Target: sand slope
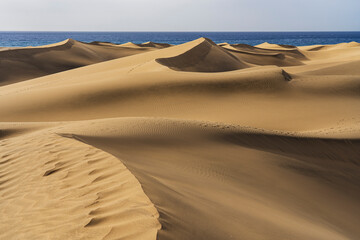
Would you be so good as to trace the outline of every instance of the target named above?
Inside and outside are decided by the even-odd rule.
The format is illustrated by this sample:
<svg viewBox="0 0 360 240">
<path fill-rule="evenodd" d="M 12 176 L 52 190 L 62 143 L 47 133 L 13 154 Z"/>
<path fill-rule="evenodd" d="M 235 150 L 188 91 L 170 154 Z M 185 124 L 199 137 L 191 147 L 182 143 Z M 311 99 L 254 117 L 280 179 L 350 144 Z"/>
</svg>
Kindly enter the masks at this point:
<svg viewBox="0 0 360 240">
<path fill-rule="evenodd" d="M 65 40 L 65 41 L 55 44 L 37 47 L 19 48 L 11 48 L 0 51 L 0 60 L 1 64 L 0 69 L 0 86 L 50 74 L 88 65 L 117 58 L 128 56 L 152 50 L 154 48 L 147 48 L 131 49 L 113 44 L 107 43 L 96 42 L 89 44 L 70 39 Z"/>
<path fill-rule="evenodd" d="M 30 48 L 25 51 L 41 51 L 39 59 L 54 59 L 63 65 L 80 58 L 91 63 L 96 47 L 98 59 L 106 60 L 107 54 L 132 55 L 0 87 L 0 239 L 280 239 L 358 239 L 360 235 L 360 188 L 360 120 L 359 75 L 360 47 L 358 43 L 299 47 L 264 43 L 255 47 L 243 44 L 215 44 L 209 39 L 201 38 L 178 46 L 171 46 L 153 43 L 116 45 L 96 42 L 85 44 L 73 41 L 81 51 L 92 49 L 91 54 L 75 52 L 76 47 L 66 48 L 67 42 L 48 46 L 57 50 L 46 51 L 42 48 Z M 25 54 L 12 62 L 15 70 L 30 56 Z M 8 70 L 7 77 L 16 79 L 17 72 Z"/>
<path fill-rule="evenodd" d="M 360 233 L 358 228 L 360 208 L 357 203 L 359 199 L 359 140 L 341 140 L 319 139 L 304 136 L 300 138 L 281 133 L 266 132 L 249 128 L 245 129 L 227 125 L 202 122 L 178 121 L 158 119 L 120 119 L 94 122 L 96 131 L 84 130 L 76 125 L 73 130 L 63 130 L 73 132 L 77 138 L 111 153 L 120 159 L 139 180 L 159 211 L 162 228 L 158 235 L 159 239 L 260 239 L 264 236 L 268 239 L 355 239 Z"/>
<path fill-rule="evenodd" d="M 199 72 L 222 72 L 235 70 L 245 68 L 249 66 L 222 48 L 218 46 L 209 39 L 203 39 L 203 41 L 194 47 L 183 53 L 177 56 L 172 57 L 168 58 L 160 58 L 156 59 L 157 62 L 170 68 L 174 70 L 182 71 Z"/>
<path fill-rule="evenodd" d="M 158 212 L 142 190 L 140 184 L 119 160 L 97 149 L 64 138 L 51 131 L 43 131 L 39 130 L 22 137 L 15 137 L 0 141 L 1 202 L 0 239 L 101 239 L 154 239 L 160 226 L 157 218 Z"/>
</svg>

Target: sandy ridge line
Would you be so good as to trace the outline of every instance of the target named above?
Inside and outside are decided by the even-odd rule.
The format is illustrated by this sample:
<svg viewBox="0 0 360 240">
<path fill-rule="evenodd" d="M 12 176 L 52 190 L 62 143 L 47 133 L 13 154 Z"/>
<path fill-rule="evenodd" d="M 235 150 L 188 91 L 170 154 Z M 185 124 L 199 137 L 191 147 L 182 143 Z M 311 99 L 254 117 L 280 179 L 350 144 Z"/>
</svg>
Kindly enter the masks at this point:
<svg viewBox="0 0 360 240">
<path fill-rule="evenodd" d="M 360 137 L 333 137 L 329 136 L 331 132 L 335 127 L 316 129 L 301 131 L 287 131 L 267 129 L 243 125 L 212 121 L 185 119 L 158 117 L 115 117 L 113 118 L 109 118 L 90 120 L 67 121 L 53 122 L 48 123 L 40 122 L 0 122 L 0 130 L 13 130 L 26 129 L 30 132 L 37 131 L 44 131 L 42 130 L 53 132 L 64 137 L 72 137 L 76 135 L 69 133 L 59 133 L 57 129 L 73 125 L 73 124 L 88 123 L 94 122 L 92 123 L 115 120 L 144 120 L 170 122 L 174 124 L 181 124 L 185 126 L 190 125 L 188 124 L 204 128 L 208 128 L 217 129 L 221 131 L 228 132 L 248 134 L 283 137 L 290 137 L 302 139 L 322 139 L 346 141 L 353 141 L 360 140 Z M 319 135 L 319 133 L 329 131 L 329 134 L 325 135 Z"/>
<path fill-rule="evenodd" d="M 175 181 L 171 178 L 171 174 L 164 179 L 162 167 L 180 171 L 179 176 L 183 177 L 187 174 L 194 174 L 194 179 L 203 178 L 207 180 L 213 180 L 218 184 L 225 184 L 221 189 L 227 185 L 223 180 L 221 170 L 207 168 L 208 164 L 214 164 L 220 160 L 228 158 L 225 150 L 219 158 L 211 159 L 219 154 L 215 149 L 211 150 L 211 146 L 224 150 L 223 148 L 235 151 L 239 159 L 233 159 L 234 167 L 243 167 L 252 166 L 252 162 L 243 157 L 241 148 L 268 156 L 262 160 L 263 164 L 268 163 L 268 167 L 281 166 L 289 174 L 297 173 L 302 171 L 302 166 L 307 164 L 317 170 L 319 166 L 325 170 L 335 168 L 330 166 L 337 165 L 341 166 L 345 164 L 350 168 L 360 166 L 359 162 L 354 160 L 360 152 L 353 146 L 359 145 L 359 139 L 325 139 L 317 137 L 292 136 L 273 134 L 263 129 L 242 127 L 215 122 L 166 119 L 162 118 L 128 118 L 124 119 L 110 119 L 98 121 L 94 121 L 90 128 L 86 127 L 82 129 L 80 125 L 69 125 L 64 129 L 58 129 L 68 134 L 61 134 L 66 137 L 71 137 L 93 147 L 96 147 L 120 159 L 137 178 L 147 192 L 150 199 L 155 205 L 160 214 L 160 219 L 165 226 L 159 233 L 159 239 L 168 239 L 165 234 L 174 234 L 181 239 L 182 235 L 176 235 L 176 231 L 183 231 L 174 223 L 193 221 L 180 212 L 168 207 L 163 201 L 167 201 L 167 196 L 175 197 L 174 202 L 179 201 L 178 197 L 183 200 L 189 197 L 192 184 L 182 189 L 184 179 Z M 305 223 L 316 232 L 320 234 L 330 234 L 326 231 L 337 231 L 339 239 L 348 239 L 344 237 L 340 238 L 341 231 L 334 226 L 328 229 L 319 222 L 313 222 L 302 215 L 290 214 L 295 222 L 299 221 Z M 191 161 L 187 161 L 186 157 L 196 156 L 206 153 L 203 164 L 198 166 L 196 157 Z M 203 203 L 208 201 L 201 195 L 201 191 L 207 189 L 203 187 L 194 191 L 199 191 L 198 210 L 202 208 Z M 350 171 L 348 176 L 342 176 L 339 170 L 340 184 L 348 179 L 355 178 Z M 149 173 L 147 167 L 152 167 L 152 161 L 159 164 L 156 171 Z M 165 191 L 163 196 L 153 188 L 160 185 Z M 299 168 L 292 169 L 287 164 L 299 164 Z M 181 155 L 188 151 L 194 151 L 195 155 Z M 305 174 L 300 179 L 314 179 Z M 191 200 L 186 200 L 185 206 L 191 205 Z M 346 154 L 339 158 L 340 154 L 346 150 Z M 238 165 L 240 160 L 244 160 L 243 165 Z M 177 151 L 178 147 L 187 151 Z M 169 160 L 175 165 L 167 165 Z M 177 158 L 175 154 L 180 154 L 181 159 Z M 277 214 L 282 214 L 279 207 Z M 205 227 L 201 231 L 210 230 Z M 187 233 L 193 234 L 188 228 Z M 126 154 L 129 148 L 133 150 Z M 232 239 L 227 236 L 222 239 Z M 162 150 L 167 154 L 161 155 Z M 74 133 L 69 134 L 74 128 Z M 320 147 L 319 152 L 316 147 Z M 212 151 L 209 156 L 208 151 Z M 140 157 L 136 157 L 138 153 Z"/>
<path fill-rule="evenodd" d="M 159 214 L 149 199 L 144 193 L 138 181 L 128 169 L 113 156 L 97 148 L 58 135 L 48 129 L 18 136 L 14 139 L 0 139 L 0 162 L 1 168 L 0 195 L 0 205 L 4 204 L 7 208 L 0 207 L 0 213 L 4 217 L 0 219 L 0 238 L 9 239 L 9 236 L 25 236 L 32 239 L 68 239 L 73 237 L 77 239 L 83 239 L 91 236 L 95 239 L 116 239 L 120 236 L 135 239 L 154 239 L 160 226 L 157 220 Z M 16 207 L 16 214 L 12 214 L 10 209 L 14 210 Z M 28 227 L 23 228 L 23 224 Z"/>
</svg>

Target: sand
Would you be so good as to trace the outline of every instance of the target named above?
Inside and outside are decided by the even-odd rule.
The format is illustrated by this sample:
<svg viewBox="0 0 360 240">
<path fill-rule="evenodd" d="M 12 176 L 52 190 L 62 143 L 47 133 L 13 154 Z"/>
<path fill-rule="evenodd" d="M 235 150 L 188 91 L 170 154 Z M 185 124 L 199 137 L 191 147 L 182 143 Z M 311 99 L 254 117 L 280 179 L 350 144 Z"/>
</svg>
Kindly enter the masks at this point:
<svg viewBox="0 0 360 240">
<path fill-rule="evenodd" d="M 9 65 L 1 65 L 0 113 L 0 239 L 258 239 L 318 239 L 360 239 L 360 112 L 359 83 L 360 44 L 354 42 L 332 45 L 321 45 L 300 47 L 265 43 L 257 46 L 223 43 L 218 45 L 206 38 L 202 38 L 177 46 L 150 42 L 139 44 L 129 43 L 118 45 L 103 42 L 83 43 L 72 40 L 46 46 L 0 50 L 0 58 Z"/>
<path fill-rule="evenodd" d="M 44 46 L 20 48 L 7 48 L 0 51 L 0 59 L 1 63 L 0 70 L 0 86 L 22 81 L 55 73 L 114 59 L 128 56 L 153 50 L 158 48 L 158 46 L 153 45 L 145 47 L 138 47 L 137 49 L 129 48 L 125 46 L 102 42 L 96 42 L 88 43 L 80 42 L 72 39 L 68 39 L 59 43 Z"/>
</svg>

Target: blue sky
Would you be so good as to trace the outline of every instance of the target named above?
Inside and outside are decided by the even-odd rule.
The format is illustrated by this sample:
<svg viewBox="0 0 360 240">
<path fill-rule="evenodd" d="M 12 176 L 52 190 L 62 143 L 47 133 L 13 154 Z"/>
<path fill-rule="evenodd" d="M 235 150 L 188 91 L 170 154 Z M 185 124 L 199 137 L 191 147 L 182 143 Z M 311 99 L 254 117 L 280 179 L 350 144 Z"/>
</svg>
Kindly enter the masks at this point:
<svg viewBox="0 0 360 240">
<path fill-rule="evenodd" d="M 360 0 L 149 0 L 8 0 L 1 0 L 0 31 L 360 31 Z"/>
</svg>

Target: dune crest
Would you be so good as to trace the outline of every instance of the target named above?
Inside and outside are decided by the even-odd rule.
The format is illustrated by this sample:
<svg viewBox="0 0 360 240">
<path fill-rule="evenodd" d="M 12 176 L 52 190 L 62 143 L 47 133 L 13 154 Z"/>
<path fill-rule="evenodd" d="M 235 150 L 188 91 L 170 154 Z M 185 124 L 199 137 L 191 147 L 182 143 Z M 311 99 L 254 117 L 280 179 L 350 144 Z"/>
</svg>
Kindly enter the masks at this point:
<svg viewBox="0 0 360 240">
<path fill-rule="evenodd" d="M 255 46 L 260 48 L 277 49 L 296 49 L 297 47 L 292 45 L 280 44 L 273 44 L 266 42 L 263 43 Z"/>
<path fill-rule="evenodd" d="M 234 45 L 223 45 L 222 47 L 229 51 L 240 59 L 249 63 L 260 66 L 271 65 L 275 65 L 280 67 L 283 66 L 292 66 L 303 65 L 302 61 L 304 59 L 301 53 L 296 55 L 291 54 L 281 51 L 267 51 L 264 49 L 253 47 L 249 45 L 243 45 L 238 44 Z"/>
<path fill-rule="evenodd" d="M 141 43 L 143 44 L 138 44 L 139 46 L 144 47 L 151 47 L 160 48 L 158 49 L 166 48 L 172 46 L 171 44 L 163 43 L 159 43 L 148 41 L 150 42 Z"/>
<path fill-rule="evenodd" d="M 72 39 L 68 39 L 58 43 L 44 46 L 21 48 L 12 48 L 0 51 L 0 59 L 1 63 L 0 70 L 0 86 L 22 81 L 46 75 L 68 70 L 88 65 L 113 59 L 132 55 L 152 50 L 154 48 L 142 49 L 134 49 L 122 48 L 114 44 L 96 43 L 84 43 Z"/>
<path fill-rule="evenodd" d="M 84 238 L 105 239 L 114 239 L 132 237 L 132 239 L 156 239 L 157 231 L 160 227 L 158 220 L 158 212 L 144 193 L 139 183 L 123 164 L 114 157 L 99 150 L 58 135 L 51 130 L 45 130 L 41 129 L 28 134 L 0 140 L 1 196 L 0 239 L 7 239 L 22 237 L 37 239 L 80 239 Z M 20 155 L 12 150 L 21 146 L 22 150 Z M 21 174 L 15 173 L 20 169 Z"/>
<path fill-rule="evenodd" d="M 170 68 L 174 70 L 182 71 L 199 72 L 222 72 L 235 70 L 249 67 L 250 66 L 238 59 L 229 52 L 225 51 L 210 40 L 211 39 L 202 38 L 197 40 L 198 44 L 192 48 L 181 54 L 177 56 L 169 58 L 160 58 L 156 59 L 157 62 Z"/>
</svg>

